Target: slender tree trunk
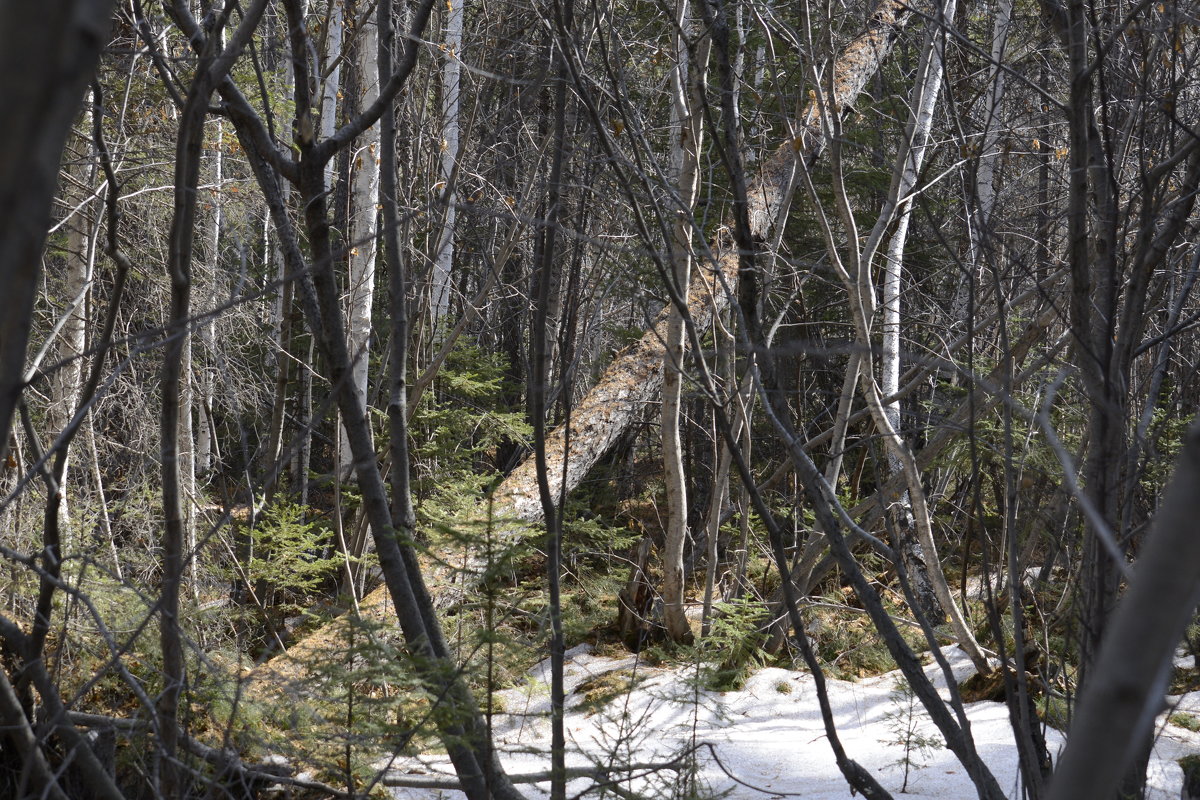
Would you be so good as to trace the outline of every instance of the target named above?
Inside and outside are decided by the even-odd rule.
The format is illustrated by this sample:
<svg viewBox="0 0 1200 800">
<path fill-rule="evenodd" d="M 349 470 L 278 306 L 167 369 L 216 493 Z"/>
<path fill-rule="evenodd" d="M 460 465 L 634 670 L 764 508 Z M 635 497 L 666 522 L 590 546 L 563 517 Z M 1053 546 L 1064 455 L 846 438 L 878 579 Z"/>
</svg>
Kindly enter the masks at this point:
<svg viewBox="0 0 1200 800">
<path fill-rule="evenodd" d="M 198 403 L 196 424 L 194 468 L 197 478 L 208 474 L 212 466 L 215 430 L 213 413 L 214 391 L 214 378 L 212 366 L 215 361 L 216 347 L 215 322 L 209 321 L 199 327 L 197 332 L 200 345 L 200 367 L 193 366 Z M 208 298 L 216 299 L 217 278 L 220 274 L 220 248 L 224 218 L 222 188 L 224 165 L 224 120 L 217 119 L 214 125 L 214 140 L 211 152 L 214 188 L 212 196 L 212 211 L 206 236 L 208 270 L 211 274 L 206 294 Z"/>
<path fill-rule="evenodd" d="M 378 234 L 379 160 L 380 145 L 379 128 L 373 125 L 359 137 L 356 153 L 352 159 L 352 176 L 350 225 L 348 341 L 353 366 L 351 379 L 355 388 L 366 405 L 369 382 L 370 347 L 375 278 L 376 247 Z M 369 108 L 379 98 L 379 72 L 377 58 L 378 29 L 374 20 L 364 16 L 358 22 L 356 46 L 359 94 L 358 109 Z M 347 437 L 342 433 L 341 461 L 344 477 L 353 476 L 353 457 Z"/>
<path fill-rule="evenodd" d="M 720 551 L 719 547 L 723 509 L 730 494 L 729 475 L 733 454 L 730 446 L 722 437 L 717 436 L 717 463 L 706 523 L 707 565 L 701 636 L 708 636 L 711 627 L 713 604 L 716 599 L 716 579 Z M 748 449 L 748 444 L 742 444 L 749 419 L 749 408 L 753 400 L 753 385 L 751 376 L 747 374 L 739 385 L 735 385 L 732 364 L 732 344 L 730 340 L 724 345 L 718 344 L 718 363 L 723 360 L 729 361 L 726 384 L 735 390 L 730 396 L 728 406 L 732 412 L 732 436 L 740 448 Z M 716 335 L 721 339 L 725 338 L 719 330 Z M 727 350 L 721 355 L 720 348 Z"/>
<path fill-rule="evenodd" d="M 174 213 L 169 234 L 167 270 L 171 285 L 171 302 L 164 353 L 160 423 L 163 511 L 165 522 L 162 549 L 162 576 L 159 605 L 163 687 L 156 704 L 159 739 L 159 791 L 166 797 L 182 797 L 187 793 L 188 771 L 179 757 L 180 734 L 179 705 L 186 683 L 182 633 L 179 618 L 179 600 L 187 543 L 187 533 L 184 504 L 192 501 L 183 495 L 179 445 L 183 356 L 190 316 L 191 268 L 204 124 L 213 91 L 224 79 L 258 23 L 266 4 L 263 0 L 256 0 L 247 7 L 229 47 L 221 48 L 220 36 L 228 16 L 218 19 L 215 34 L 205 42 L 180 116 L 175 168 Z M 186 14 L 186 9 L 177 4 L 169 10 L 177 19 Z"/>
<path fill-rule="evenodd" d="M 190 327 L 190 292 L 192 283 L 189 279 L 189 308 L 182 318 L 184 326 L 178 334 L 182 337 L 179 369 L 180 373 L 178 423 L 177 439 L 181 505 L 185 534 L 183 558 L 193 596 L 197 596 L 196 530 L 195 515 L 196 502 L 195 445 L 193 417 L 196 381 L 193 368 L 193 339 Z"/>
<path fill-rule="evenodd" d="M 68 304 L 55 351 L 55 358 L 59 365 L 51 377 L 50 405 L 47 411 L 49 432 L 52 440 L 60 435 L 68 425 L 76 409 L 81 388 L 89 306 L 89 292 L 94 268 L 99 227 L 94 209 L 96 201 L 91 197 L 96 175 L 95 155 L 89 137 L 72 137 L 75 146 L 66 152 L 64 196 L 69 217 L 66 221 L 67 245 L 65 256 L 65 282 L 63 296 Z M 69 501 L 66 486 L 69 474 L 69 457 L 64 463 L 61 482 L 60 517 L 65 522 L 69 522 Z M 90 112 L 84 112 L 81 126 L 90 130 Z"/>
<path fill-rule="evenodd" d="M 675 67 L 671 75 L 672 105 L 672 128 L 678 131 L 672 153 L 672 170 L 676 179 L 677 202 L 668 250 L 676 292 L 685 297 L 690 282 L 694 255 L 693 238 L 695 225 L 692 216 L 699 189 L 699 155 L 702 148 L 704 89 L 709 47 L 707 35 L 697 36 L 688 0 L 677 0 L 675 12 Z M 693 635 L 685 615 L 684 594 L 684 553 L 688 530 L 688 507 L 681 434 L 681 402 L 685 352 L 685 328 L 682 312 L 672 305 L 665 344 L 661 429 L 668 515 L 663 562 L 663 618 L 668 635 L 676 642 L 691 642 Z"/>
<path fill-rule="evenodd" d="M 275 279 L 279 286 L 273 308 L 271 324 L 273 353 L 270 359 L 273 363 L 274 391 L 266 443 L 262 455 L 260 469 L 263 476 L 270 476 L 279 467 L 282 456 L 288 393 L 291 376 L 292 325 L 295 277 L 289 277 L 286 262 L 280 246 L 268 244 L 269 259 L 274 263 Z M 269 501 L 277 485 L 277 481 L 270 479 L 264 501 Z"/>
<path fill-rule="evenodd" d="M 882 333 L 880 392 L 886 398 L 898 393 L 901 361 L 901 296 L 903 261 L 912 207 L 909 194 L 915 187 L 923 163 L 941 87 L 944 65 L 944 40 L 939 29 L 931 29 L 920 62 L 911 102 L 912 114 L 906 130 L 906 145 L 900 169 L 895 227 L 885 252 L 882 287 Z M 941 569 L 931 569 L 926 558 L 934 557 L 916 530 L 910 493 L 904 492 L 892 507 L 892 518 L 899 532 L 900 550 L 922 613 L 932 620 L 941 621 L 947 616 L 938 594 L 949 595 L 948 591 L 940 592 L 930 583 L 937 579 Z M 900 401 L 896 399 L 883 403 L 883 413 L 893 430 L 902 431 Z M 956 3 L 952 0 L 939 8 L 939 16 L 931 25 L 940 26 L 952 21 Z M 903 469 L 900 459 L 889 451 L 888 464 L 890 474 L 900 474 Z"/>
<path fill-rule="evenodd" d="M 553 120 L 551 164 L 546 194 L 544 216 L 538 229 L 535 250 L 536 263 L 533 326 L 530 334 L 529 403 L 534 432 L 534 463 L 536 487 L 545 525 L 546 570 L 550 624 L 549 651 L 550 665 L 551 757 L 551 800 L 564 800 L 566 793 L 565 680 L 565 646 L 562 624 L 561 588 L 562 560 L 562 520 L 559 513 L 561 497 L 551 494 L 550 455 L 547 451 L 547 424 L 550 407 L 553 344 L 548 333 L 554 313 L 561 222 L 565 217 L 565 175 L 569 166 L 567 132 L 569 74 L 561 48 L 555 48 L 553 59 L 555 70 L 551 97 Z M 569 31 L 573 29 L 573 0 L 568 0 L 559 7 L 564 28 Z M 565 425 L 567 441 L 571 438 L 569 409 Z"/>
<path fill-rule="evenodd" d="M 159 738 L 159 791 L 166 797 L 183 797 L 187 792 L 187 770 L 179 760 L 178 747 L 180 731 L 179 706 L 186 680 L 179 615 L 179 599 L 187 543 L 186 504 L 181 473 L 188 468 L 181 463 L 179 440 L 181 424 L 184 358 L 190 309 L 192 243 L 203 131 L 211 86 L 206 80 L 209 61 L 202 60 L 180 117 L 175 176 L 175 213 L 171 228 L 168 270 L 171 283 L 171 311 L 163 357 L 162 404 L 160 427 L 165 529 L 163 541 L 163 574 L 160 595 L 160 644 L 162 652 L 163 689 L 157 703 Z"/>
<path fill-rule="evenodd" d="M 850 354 L 847 364 L 842 387 L 831 431 L 829 450 L 829 458 L 824 475 L 826 480 L 836 491 L 844 459 L 847 435 L 849 427 L 853 398 L 858 385 L 859 363 L 860 355 L 856 352 Z"/>
<path fill-rule="evenodd" d="M 338 121 L 338 100 L 341 89 L 341 71 L 343 48 L 345 0 L 329 0 L 329 4 L 325 37 L 324 60 L 322 72 L 326 76 L 321 95 L 320 134 L 322 139 L 327 139 L 335 132 Z M 335 162 L 332 158 L 326 166 L 325 182 L 327 186 L 333 187 L 336 172 Z"/>
<path fill-rule="evenodd" d="M 445 59 L 442 74 L 442 99 L 441 184 L 444 201 L 444 216 L 432 267 L 430 307 L 435 339 L 440 336 L 437 329 L 449 315 L 452 282 L 457 196 L 457 161 L 459 149 L 461 90 L 461 65 L 465 0 L 447 0 L 447 13 L 443 54 Z"/>
</svg>

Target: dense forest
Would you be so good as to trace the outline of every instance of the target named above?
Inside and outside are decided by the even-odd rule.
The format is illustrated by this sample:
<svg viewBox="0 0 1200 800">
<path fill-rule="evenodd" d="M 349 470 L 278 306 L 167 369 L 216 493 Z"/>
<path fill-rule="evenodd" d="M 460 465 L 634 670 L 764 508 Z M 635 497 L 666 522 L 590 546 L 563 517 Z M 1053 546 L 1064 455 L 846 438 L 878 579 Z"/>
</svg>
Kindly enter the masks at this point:
<svg viewBox="0 0 1200 800">
<path fill-rule="evenodd" d="M 0 796 L 18 798 L 387 797 L 379 759 L 414 753 L 444 753 L 469 800 L 534 796 L 508 773 L 490 734 L 502 691 L 546 663 L 551 741 L 544 766 L 550 798 L 566 799 L 564 652 L 582 643 L 661 664 L 692 664 L 705 687 L 731 689 L 768 663 L 812 675 L 830 749 L 850 793 L 892 796 L 841 742 L 824 683 L 897 670 L 981 799 L 1143 797 L 1154 722 L 1166 696 L 1200 688 L 1200 671 L 1175 653 L 1200 653 L 1199 431 L 1188 428 L 1199 399 L 1200 6 L 1174 0 L 841 0 L 444 0 L 0 0 L 0 612 Z M 975 746 L 963 699 L 1007 703 L 1020 785 L 1002 787 Z M 977 675 L 958 686 L 944 658 L 944 646 L 960 647 Z M 589 796 L 636 796 L 616 783 L 598 781 Z M 929 680 L 929 663 L 944 666 L 949 694 Z M 1047 746 L 1048 727 L 1067 732 L 1065 751 Z"/>
</svg>

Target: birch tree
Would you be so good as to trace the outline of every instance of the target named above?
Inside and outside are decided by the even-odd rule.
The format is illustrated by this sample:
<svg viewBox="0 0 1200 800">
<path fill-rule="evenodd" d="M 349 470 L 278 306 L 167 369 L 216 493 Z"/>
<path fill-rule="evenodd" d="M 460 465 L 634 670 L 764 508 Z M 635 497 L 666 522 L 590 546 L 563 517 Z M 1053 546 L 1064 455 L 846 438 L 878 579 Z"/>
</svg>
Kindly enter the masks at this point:
<svg viewBox="0 0 1200 800">
<path fill-rule="evenodd" d="M 320 131 L 322 138 L 328 138 L 335 132 L 338 122 L 339 100 L 342 94 L 341 74 L 344 51 L 343 43 L 344 29 L 345 0 L 329 0 L 324 31 L 322 39 L 324 43 L 321 73 L 324 77 L 321 96 Z M 335 166 L 333 160 L 327 165 L 326 182 L 332 188 L 335 176 Z"/>
<path fill-rule="evenodd" d="M 441 129 L 440 154 L 440 192 L 444 207 L 442 225 L 438 233 L 430 283 L 431 323 L 438 337 L 437 329 L 445 323 L 450 308 L 451 282 L 455 248 L 455 226 L 457 210 L 458 157 L 460 148 L 461 69 L 463 42 L 463 26 L 466 0 L 447 0 L 447 12 L 443 45 Z"/>
<path fill-rule="evenodd" d="M 66 429 L 76 410 L 82 381 L 84 354 L 86 350 L 90 291 L 97 254 L 98 229 L 95 208 L 97 204 L 96 169 L 90 136 L 74 135 L 67 150 L 63 172 L 65 215 L 61 224 L 67 229 L 63 290 L 65 307 L 58 312 L 61 317 L 54 359 L 57 365 L 50 379 L 50 404 L 48 410 L 48 428 L 55 439 Z M 69 459 L 63 470 L 60 512 L 65 522 L 69 516 L 67 488 Z M 91 130 L 90 113 L 84 113 L 79 126 L 84 130 Z"/>
<path fill-rule="evenodd" d="M 945 37 L 940 27 L 932 29 L 926 37 L 910 101 L 911 114 L 900 151 L 900 164 L 894 177 L 896 202 L 894 227 L 883 258 L 881 305 L 881 347 L 879 391 L 885 399 L 899 392 L 902 354 L 901 308 L 903 261 L 912 209 L 912 197 L 925 157 L 943 79 L 945 52 Z M 930 586 L 926 557 L 936 558 L 936 552 L 921 552 L 932 544 L 932 537 L 915 536 L 912 505 L 909 493 L 905 492 L 896 502 L 893 517 L 899 528 L 902 554 L 923 613 L 933 620 L 943 620 L 946 614 L 940 599 L 949 593 Z M 900 401 L 892 400 L 882 403 L 883 415 L 893 430 L 902 431 Z M 948 2 L 938 7 L 934 25 L 945 26 L 954 18 L 955 2 Z M 888 464 L 891 474 L 903 472 L 902 460 L 889 447 Z M 861 359 L 854 359 L 854 367 L 862 366 Z M 940 575 L 940 568 L 934 566 L 934 576 Z"/>
<path fill-rule="evenodd" d="M 902 207 L 907 193 L 901 194 L 902 187 L 915 182 L 917 158 L 911 151 L 915 144 L 923 152 L 927 135 L 916 137 L 921 125 L 928 125 L 940 83 L 940 59 L 935 39 L 924 51 L 924 67 L 914 90 L 913 119 L 909 135 L 903 143 L 886 204 L 873 229 L 865 239 L 860 237 L 855 209 L 845 187 L 843 158 L 839 140 L 840 122 L 837 116 L 824 116 L 834 143 L 832 155 L 836 209 L 839 220 L 847 233 L 845 248 L 820 206 L 820 200 L 810 174 L 804 170 L 803 177 L 810 198 L 816 206 L 828 256 L 850 300 L 849 308 L 858 347 L 864 352 L 871 351 L 873 326 L 878 303 L 873 281 L 872 266 L 888 224 Z M 981 672 L 989 672 L 990 666 L 953 597 L 941 569 L 931 527 L 931 514 L 914 455 L 887 414 L 883 401 L 884 395 L 868 359 L 859 358 L 860 388 L 876 428 L 881 434 L 889 456 L 900 469 L 912 506 L 917 538 L 930 574 L 929 584 L 938 602 L 949 615 L 955 637 Z M 930 21 L 935 37 L 942 20 L 952 19 L 952 14 L 939 14 Z M 835 101 L 825 100 L 821 108 L 839 108 Z"/>
<path fill-rule="evenodd" d="M 215 435 L 214 400 L 215 385 L 213 364 L 217 345 L 215 325 L 210 323 L 199 326 L 197 337 L 200 343 L 201 361 L 198 368 L 193 366 L 197 404 L 194 468 L 198 478 L 208 475 L 212 467 L 214 449 L 217 443 Z M 205 259 L 207 263 L 207 281 L 206 304 L 214 306 L 218 296 L 216 289 L 218 277 L 221 273 L 221 246 L 224 223 L 224 208 L 223 187 L 225 158 L 224 153 L 225 122 L 217 118 L 212 126 L 214 140 L 209 159 L 213 184 L 211 207 L 205 239 Z"/>
<path fill-rule="evenodd" d="M 372 309 L 375 293 L 375 270 L 378 232 L 379 164 L 379 128 L 371 125 L 362 133 L 356 143 L 352 157 L 349 270 L 347 281 L 348 291 L 348 344 L 353 362 L 352 383 L 365 405 L 369 384 L 370 346 L 372 327 Z M 378 29 L 366 6 L 357 20 L 355 49 L 359 91 L 357 109 L 366 110 L 378 101 L 380 84 L 377 57 Z M 347 436 L 343 434 L 341 448 L 341 464 L 346 475 L 352 475 L 353 456 Z"/>
</svg>

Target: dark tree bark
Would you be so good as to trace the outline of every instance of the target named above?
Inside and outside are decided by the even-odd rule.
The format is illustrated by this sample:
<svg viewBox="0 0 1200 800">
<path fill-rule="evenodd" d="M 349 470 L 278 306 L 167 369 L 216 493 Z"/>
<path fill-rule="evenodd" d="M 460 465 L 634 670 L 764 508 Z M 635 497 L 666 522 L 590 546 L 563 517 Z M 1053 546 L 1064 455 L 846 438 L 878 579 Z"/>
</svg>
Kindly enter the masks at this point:
<svg viewBox="0 0 1200 800">
<path fill-rule="evenodd" d="M 0 5 L 0 107 L 6 111 L 7 122 L 0 126 L 0 286 L 5 286 L 5 313 L 0 316 L 0 461 L 7 455 L 13 414 L 22 392 L 25 357 L 35 296 L 39 284 L 41 255 L 50 221 L 51 203 L 66 140 L 105 41 L 113 3 L 109 0 L 51 0 L 45 3 L 30 3 L 23 0 L 1 0 Z"/>
<path fill-rule="evenodd" d="M 1067 746 L 1050 786 L 1050 800 L 1081 800 L 1114 796 L 1131 765 L 1141 756 L 1141 745 L 1153 732 L 1155 720 L 1163 705 L 1175 650 L 1200 598 L 1200 540 L 1195 531 L 1195 499 L 1200 493 L 1200 422 L 1194 422 L 1185 439 L 1183 448 L 1128 590 L 1112 617 L 1070 727 Z"/>
</svg>

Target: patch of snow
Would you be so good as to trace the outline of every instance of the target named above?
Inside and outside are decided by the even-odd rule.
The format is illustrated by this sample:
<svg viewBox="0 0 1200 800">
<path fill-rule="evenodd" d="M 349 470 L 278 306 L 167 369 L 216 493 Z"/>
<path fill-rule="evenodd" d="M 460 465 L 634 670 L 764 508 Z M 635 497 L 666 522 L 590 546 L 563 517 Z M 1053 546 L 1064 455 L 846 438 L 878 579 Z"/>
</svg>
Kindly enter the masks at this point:
<svg viewBox="0 0 1200 800">
<path fill-rule="evenodd" d="M 825 736 L 811 675 L 772 667 L 756 671 L 739 691 L 717 692 L 699 689 L 695 666 L 659 670 L 640 663 L 635 655 L 604 659 L 583 645 L 568 651 L 566 664 L 568 767 L 670 761 L 691 747 L 701 794 L 707 789 L 735 800 L 782 800 L 791 796 L 814 800 L 843 800 L 851 797 Z M 901 676 L 894 672 L 855 682 L 827 679 L 827 688 L 840 739 L 848 755 L 868 770 L 894 795 L 919 800 L 963 800 L 977 795 L 968 776 L 950 751 L 939 747 L 910 772 L 907 795 L 900 795 L 905 770 L 896 764 L 905 755 L 889 715 L 899 710 L 894 692 Z M 494 737 L 506 769 L 513 775 L 546 772 L 549 768 L 549 665 L 546 661 L 532 670 L 526 685 L 503 692 L 505 712 L 493 718 Z M 977 749 L 1009 796 L 1019 796 L 1016 750 L 1005 704 L 981 701 L 965 706 Z M 1200 751 L 1200 734 L 1167 723 L 1163 713 L 1148 775 L 1150 799 L 1165 800 L 1179 797 L 1183 778 L 1175 759 Z M 614 772 L 622 787 L 652 797 L 671 797 L 686 773 L 644 771 L 632 773 Z M 598 710 L 585 708 L 579 689 L 584 682 L 613 672 L 618 686 L 633 679 L 633 689 L 619 693 Z M 449 763 L 443 757 L 395 760 L 392 771 L 453 775 Z M 456 790 L 393 788 L 395 800 L 457 800 L 464 795 Z M 973 672 L 969 659 L 955 647 L 942 649 L 958 681 Z M 1176 698 L 1170 712 L 1200 713 L 1199 692 Z M 519 785 L 530 800 L 548 797 L 549 783 Z M 1045 736 L 1055 759 L 1065 742 L 1062 734 L 1050 728 Z M 935 661 L 925 670 L 945 696 L 947 683 Z M 571 797 L 593 786 L 592 778 L 572 779 L 567 790 Z M 936 735 L 936 728 L 920 708 L 920 733 Z"/>
</svg>

